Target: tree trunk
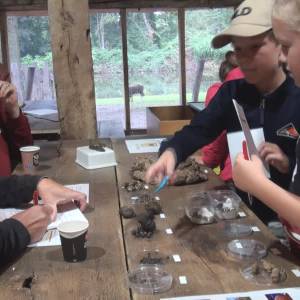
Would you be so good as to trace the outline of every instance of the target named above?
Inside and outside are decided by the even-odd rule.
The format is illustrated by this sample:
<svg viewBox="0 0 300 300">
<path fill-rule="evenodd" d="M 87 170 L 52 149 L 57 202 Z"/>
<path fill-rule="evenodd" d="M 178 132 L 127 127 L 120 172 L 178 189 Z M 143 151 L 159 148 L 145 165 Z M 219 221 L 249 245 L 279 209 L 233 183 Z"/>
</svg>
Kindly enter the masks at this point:
<svg viewBox="0 0 300 300">
<path fill-rule="evenodd" d="M 197 69 L 194 83 L 193 88 L 193 92 L 192 101 L 194 102 L 198 102 L 199 100 L 199 92 L 202 79 L 203 75 L 204 67 L 205 63 L 205 59 L 204 59 L 201 57 L 200 57 L 197 64 Z"/>
<path fill-rule="evenodd" d="M 96 113 L 94 83 L 89 23 L 89 11 L 88 0 L 48 0 L 48 9 L 50 26 L 54 73 L 58 106 L 62 137 L 66 139 L 88 139 L 95 138 L 97 134 Z"/>
</svg>

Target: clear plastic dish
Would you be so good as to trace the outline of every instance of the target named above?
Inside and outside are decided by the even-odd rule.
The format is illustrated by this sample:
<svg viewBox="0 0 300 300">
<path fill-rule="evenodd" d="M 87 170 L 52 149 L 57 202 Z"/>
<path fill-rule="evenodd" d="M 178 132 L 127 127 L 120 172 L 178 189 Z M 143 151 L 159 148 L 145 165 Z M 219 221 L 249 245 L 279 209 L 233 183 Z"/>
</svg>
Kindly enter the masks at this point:
<svg viewBox="0 0 300 300">
<path fill-rule="evenodd" d="M 187 216 L 191 221 L 192 223 L 199 224 L 207 224 L 215 222 L 215 219 L 214 210 L 211 204 L 206 192 L 199 192 L 201 193 L 194 194 L 190 199 L 186 205 L 185 208 L 185 212 Z"/>
<path fill-rule="evenodd" d="M 239 207 L 241 202 L 241 200 L 239 196 L 234 192 L 229 190 L 220 190 L 216 191 L 211 191 L 209 192 L 209 196 L 214 207 L 216 216 L 220 219 L 223 220 L 233 219 L 238 218 Z"/>
<path fill-rule="evenodd" d="M 250 239 L 235 239 L 228 243 L 227 247 L 230 254 L 234 257 L 240 259 L 248 259 L 252 260 L 259 259 L 267 255 L 267 250 L 264 244 L 256 240 Z"/>
<path fill-rule="evenodd" d="M 140 265 L 140 266 L 128 274 L 128 280 L 130 289 L 131 288 L 136 292 L 142 294 L 150 294 L 161 293 L 167 291 L 171 288 L 173 279 L 171 275 L 164 270 L 161 266 L 155 265 Z"/>
<path fill-rule="evenodd" d="M 142 192 L 143 191 L 139 192 L 133 192 L 128 195 L 128 200 L 130 204 L 134 205 L 138 204 L 142 204 L 150 202 L 150 201 L 152 197 L 151 193 L 146 191 Z"/>
<path fill-rule="evenodd" d="M 233 222 L 228 223 L 228 221 L 224 224 L 224 232 L 227 237 L 236 238 L 238 238 L 248 236 L 252 234 L 252 228 L 250 225 L 239 223 Z"/>
<path fill-rule="evenodd" d="M 269 285 L 274 284 L 280 283 L 286 280 L 287 276 L 287 274 L 284 268 L 280 267 L 269 262 L 264 259 L 260 259 L 255 262 L 250 264 L 245 268 L 241 269 L 241 273 L 245 279 L 253 282 L 257 284 Z"/>
</svg>

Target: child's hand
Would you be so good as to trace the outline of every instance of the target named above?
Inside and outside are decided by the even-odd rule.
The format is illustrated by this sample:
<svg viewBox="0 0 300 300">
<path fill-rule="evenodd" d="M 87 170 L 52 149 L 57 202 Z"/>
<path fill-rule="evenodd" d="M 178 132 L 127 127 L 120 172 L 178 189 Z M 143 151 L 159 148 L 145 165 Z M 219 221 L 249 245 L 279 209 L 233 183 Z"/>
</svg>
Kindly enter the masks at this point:
<svg viewBox="0 0 300 300">
<path fill-rule="evenodd" d="M 259 150 L 259 154 L 262 159 L 275 168 L 280 172 L 286 175 L 289 171 L 289 159 L 286 154 L 282 151 L 278 145 L 272 143 L 268 143 L 266 142 L 261 145 L 258 150 Z"/>
<path fill-rule="evenodd" d="M 266 179 L 266 178 L 262 161 L 256 155 L 252 155 L 251 160 L 245 160 L 243 155 L 241 152 L 237 157 L 233 167 L 233 179 L 236 186 L 242 190 L 251 193 L 249 194 L 254 194 L 255 189 L 258 181 Z"/>
</svg>

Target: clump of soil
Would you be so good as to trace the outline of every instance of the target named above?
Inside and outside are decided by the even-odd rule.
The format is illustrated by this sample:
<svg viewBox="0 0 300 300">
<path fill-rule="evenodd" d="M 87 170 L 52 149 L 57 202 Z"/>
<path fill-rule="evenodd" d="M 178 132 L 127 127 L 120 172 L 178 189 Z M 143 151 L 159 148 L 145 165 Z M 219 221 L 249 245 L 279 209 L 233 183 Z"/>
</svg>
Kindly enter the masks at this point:
<svg viewBox="0 0 300 300">
<path fill-rule="evenodd" d="M 128 193 L 129 192 L 133 192 L 145 190 L 148 190 L 148 186 L 143 182 L 138 180 L 134 180 L 131 182 L 125 182 L 122 188 L 126 189 Z"/>
<path fill-rule="evenodd" d="M 153 255 L 150 253 L 147 254 L 147 255 L 141 258 L 139 262 L 140 264 L 155 265 L 160 264 L 160 265 L 164 263 L 164 259 L 161 257 L 154 255 Z"/>
<path fill-rule="evenodd" d="M 132 230 L 132 234 L 137 237 L 142 238 L 150 238 L 153 234 L 156 229 L 156 225 L 154 220 L 154 216 L 152 213 L 146 212 L 147 213 L 143 213 L 137 216 L 137 220 L 139 223 L 138 227 L 136 229 Z"/>
<path fill-rule="evenodd" d="M 121 207 L 119 213 L 120 211 L 120 215 L 125 218 L 129 219 L 130 218 L 134 218 L 136 215 L 134 210 L 133 209 L 133 208 L 125 206 L 123 207 Z"/>
<path fill-rule="evenodd" d="M 287 275 L 286 274 L 285 270 L 282 269 L 277 267 L 271 263 L 266 261 L 266 260 L 263 259 L 259 262 L 254 263 L 251 267 L 251 273 L 254 275 L 258 275 L 262 273 L 266 273 L 270 278 L 272 282 L 273 283 L 277 283 L 281 282 L 285 280 Z"/>
<path fill-rule="evenodd" d="M 195 159 L 189 157 L 186 161 L 179 164 L 176 170 L 176 178 L 173 184 L 176 185 L 182 185 L 199 183 L 208 180 L 207 173 L 207 168 L 202 165 L 198 164 Z M 138 157 L 134 162 L 130 171 L 130 174 L 134 180 L 144 181 L 146 172 L 152 163 L 153 164 L 156 160 L 152 157 Z"/>
<path fill-rule="evenodd" d="M 153 215 L 157 215 L 161 213 L 162 212 L 162 208 L 158 201 L 154 200 L 152 200 L 148 202 L 145 205 L 145 210 L 148 212 L 152 213 Z"/>
</svg>

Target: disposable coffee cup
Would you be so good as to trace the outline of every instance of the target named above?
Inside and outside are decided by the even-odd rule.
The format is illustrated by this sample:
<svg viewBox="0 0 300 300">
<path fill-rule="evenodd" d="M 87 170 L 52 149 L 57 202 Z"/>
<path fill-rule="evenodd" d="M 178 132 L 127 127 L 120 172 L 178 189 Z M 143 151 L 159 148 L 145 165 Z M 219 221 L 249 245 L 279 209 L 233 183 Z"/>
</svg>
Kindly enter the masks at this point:
<svg viewBox="0 0 300 300">
<path fill-rule="evenodd" d="M 89 223 L 82 221 L 67 221 L 59 224 L 58 227 L 59 232 L 61 241 L 63 256 L 65 261 L 70 262 L 77 262 L 84 261 L 87 256 L 86 237 L 88 229 Z"/>
<path fill-rule="evenodd" d="M 20 148 L 21 155 L 23 168 L 25 174 L 34 174 L 38 165 L 39 165 L 39 155 L 40 147 L 38 146 L 26 146 Z"/>
</svg>

